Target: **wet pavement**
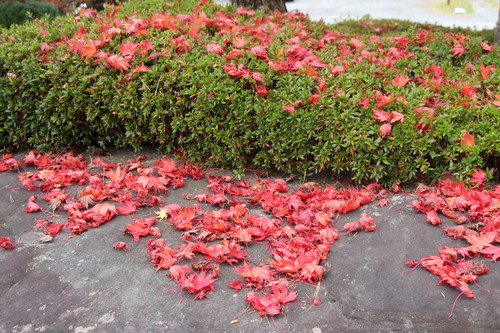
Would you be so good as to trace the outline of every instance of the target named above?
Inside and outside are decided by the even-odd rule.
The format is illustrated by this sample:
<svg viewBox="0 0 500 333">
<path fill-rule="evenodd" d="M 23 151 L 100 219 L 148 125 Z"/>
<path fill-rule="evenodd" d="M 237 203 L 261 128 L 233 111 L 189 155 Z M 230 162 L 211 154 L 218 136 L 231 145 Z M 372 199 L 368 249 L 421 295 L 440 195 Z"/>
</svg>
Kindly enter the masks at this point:
<svg viewBox="0 0 500 333">
<path fill-rule="evenodd" d="M 0 250 L 0 332 L 241 332 L 342 332 L 497 332 L 500 327 L 500 284 L 498 264 L 484 260 L 479 262 L 489 264 L 490 272 L 479 277 L 479 286 L 471 286 L 478 299 L 469 299 L 463 296 L 458 300 L 452 318 L 448 316 L 459 291 L 448 286 L 436 286 L 438 278 L 420 267 L 406 274 L 406 255 L 413 259 L 437 254 L 437 247 L 445 246 L 464 247 L 466 242 L 446 237 L 440 229 L 425 222 L 424 215 L 413 210 L 409 205 L 416 197 L 411 192 L 391 195 L 387 206 L 379 207 L 376 201 L 335 219 L 333 224 L 339 228 L 343 223 L 357 220 L 365 212 L 376 220 L 377 232 L 359 232 L 344 236 L 333 245 L 326 264 L 328 270 L 319 286 L 296 283 L 297 299 L 285 308 L 286 314 L 264 318 L 247 308 L 245 288 L 238 293 L 227 287 L 226 283 L 239 277 L 229 265 L 222 264 L 219 279 L 215 283 L 216 292 L 210 292 L 207 299 L 196 300 L 166 276 L 166 270 L 155 272 L 144 246 L 151 237 L 145 237 L 137 244 L 122 231 L 134 216 L 153 217 L 158 208 L 143 209 L 133 216 L 117 216 L 101 226 L 69 239 L 67 232 L 57 235 L 52 242 L 43 243 L 33 227 L 34 218 L 45 218 L 44 213 L 24 213 L 27 201 L 32 194 L 41 195 L 22 188 L 15 171 L 0 173 L 0 236 L 9 236 L 17 246 L 13 251 Z M 168 204 L 192 205 L 181 194 L 201 193 L 208 183 L 204 180 L 188 180 L 185 187 L 170 191 L 161 198 Z M 171 246 L 180 243 L 182 234 L 167 223 L 158 223 L 163 236 Z M 249 246 L 250 263 L 256 265 L 267 257 L 265 242 Z M 118 161 L 125 161 L 135 154 L 121 151 L 113 155 Z M 334 184 L 335 180 L 324 174 L 313 179 L 319 183 Z M 130 252 L 113 249 L 113 244 L 120 241 L 127 242 Z M 311 299 L 317 295 L 322 301 L 321 305 L 311 306 Z M 256 206 L 250 212 L 265 215 Z M 63 213 L 52 218 L 64 222 Z"/>
</svg>

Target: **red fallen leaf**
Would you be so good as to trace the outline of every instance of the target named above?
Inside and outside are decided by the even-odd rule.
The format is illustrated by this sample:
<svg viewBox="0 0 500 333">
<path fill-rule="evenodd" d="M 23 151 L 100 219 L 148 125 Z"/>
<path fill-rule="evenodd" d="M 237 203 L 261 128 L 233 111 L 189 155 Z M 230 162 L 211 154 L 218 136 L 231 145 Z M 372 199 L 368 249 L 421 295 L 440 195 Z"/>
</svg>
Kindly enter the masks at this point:
<svg viewBox="0 0 500 333">
<path fill-rule="evenodd" d="M 149 72 L 149 68 L 143 64 L 141 65 L 139 65 L 134 68 L 133 73 L 145 72 Z"/>
<path fill-rule="evenodd" d="M 453 48 L 451 50 L 452 55 L 459 57 L 463 55 L 465 52 L 466 51 L 463 45 L 459 43 L 455 43 Z"/>
<path fill-rule="evenodd" d="M 106 202 L 97 204 L 92 208 L 82 212 L 81 218 L 86 221 L 89 226 L 93 228 L 100 226 L 103 223 L 107 222 L 113 218 L 117 214 L 116 207 L 109 203 Z"/>
<path fill-rule="evenodd" d="M 106 62 L 113 67 L 120 70 L 121 71 L 128 70 L 130 67 L 129 59 L 116 55 L 109 55 L 111 56 L 107 57 Z"/>
<path fill-rule="evenodd" d="M 116 242 L 113 246 L 114 249 L 121 249 L 126 252 L 128 252 L 128 247 L 126 243 L 124 242 Z"/>
<path fill-rule="evenodd" d="M 269 91 L 265 85 L 263 86 L 256 85 L 255 88 L 258 95 L 261 96 L 267 95 L 269 92 Z"/>
<path fill-rule="evenodd" d="M 13 244 L 10 238 L 11 237 L 0 237 L 0 248 L 3 248 L 10 251 L 14 249 L 16 247 L 15 244 Z"/>
<path fill-rule="evenodd" d="M 314 105 L 318 103 L 322 98 L 321 96 L 317 95 L 313 95 L 311 96 L 306 100 L 309 102 Z"/>
<path fill-rule="evenodd" d="M 389 124 L 387 123 L 380 126 L 380 130 L 382 137 L 383 138 L 389 134 L 390 134 L 392 130 L 392 126 Z"/>
<path fill-rule="evenodd" d="M 228 282 L 228 287 L 233 289 L 238 292 L 239 291 L 242 289 L 242 281 L 240 280 L 236 280 Z"/>
<path fill-rule="evenodd" d="M 381 109 L 373 109 L 373 113 L 376 120 L 381 122 L 385 122 L 390 120 L 391 119 L 391 115 L 387 112 Z"/>
<path fill-rule="evenodd" d="M 317 86 L 317 89 L 319 92 L 326 91 L 326 81 L 325 77 L 322 77 L 321 81 L 320 82 Z"/>
<path fill-rule="evenodd" d="M 376 230 L 376 226 L 374 222 L 375 220 L 367 215 L 366 213 L 363 213 L 361 218 L 357 221 L 348 223 L 345 224 L 343 229 L 340 230 L 342 231 L 347 230 L 348 234 L 356 231 L 359 229 L 363 229 L 367 232 L 374 231 Z"/>
<path fill-rule="evenodd" d="M 182 230 L 189 230 L 194 227 L 193 223 L 197 217 L 197 212 L 199 211 L 199 207 L 182 207 L 181 209 L 170 211 L 170 217 L 171 215 L 170 221 L 177 229 Z"/>
<path fill-rule="evenodd" d="M 374 97 L 378 99 L 378 100 L 375 105 L 375 106 L 379 108 L 390 103 L 394 100 L 394 97 L 390 96 L 387 96 L 379 92 L 372 97 Z"/>
<path fill-rule="evenodd" d="M 54 237 L 61 232 L 65 224 L 61 223 L 55 223 L 48 225 L 48 228 L 45 234 L 47 235 L 51 235 L 49 236 Z"/>
<path fill-rule="evenodd" d="M 185 162 L 184 164 L 184 168 L 185 172 L 195 180 L 199 180 L 202 179 L 205 174 L 203 170 L 189 162 Z"/>
<path fill-rule="evenodd" d="M 491 261 L 496 261 L 500 256 L 500 248 L 499 246 L 495 246 L 491 245 L 493 246 L 488 246 L 479 251 L 482 254 L 486 256 L 491 256 Z"/>
<path fill-rule="evenodd" d="M 89 44 L 87 45 L 81 45 L 80 49 L 79 50 L 80 55 L 86 58 L 88 58 L 92 56 L 97 52 L 97 48 L 93 40 L 88 40 Z"/>
<path fill-rule="evenodd" d="M 360 102 L 359 101 L 356 105 L 362 106 L 362 107 L 366 109 L 366 107 L 367 109 L 370 103 L 370 98 L 368 97 L 361 97 Z"/>
<path fill-rule="evenodd" d="M 483 50 L 490 52 L 493 50 L 494 46 L 484 42 L 480 42 L 480 44 Z"/>
<path fill-rule="evenodd" d="M 176 254 L 178 253 L 167 245 L 164 239 L 152 239 L 148 241 L 147 247 L 148 249 L 148 254 L 153 265 L 153 266 L 157 267 L 156 271 L 159 271 L 161 269 L 168 269 L 172 267 L 177 261 Z"/>
<path fill-rule="evenodd" d="M 283 278 L 268 283 L 267 288 L 271 288 L 272 293 L 264 292 L 267 296 L 275 298 L 279 303 L 284 304 L 294 301 L 297 296 L 297 292 L 289 290 L 289 281 Z"/>
<path fill-rule="evenodd" d="M 242 267 L 234 267 L 235 271 L 244 278 L 247 283 L 246 287 L 254 287 L 259 289 L 264 287 L 264 285 L 272 281 L 276 278 L 276 273 L 272 271 L 269 266 L 251 266 L 245 261 Z"/>
<path fill-rule="evenodd" d="M 75 223 L 69 222 L 64 225 L 64 226 L 70 230 L 70 236 L 74 236 L 82 233 L 88 230 L 88 227 L 85 225 L 81 223 Z"/>
<path fill-rule="evenodd" d="M 26 207 L 25 208 L 25 212 L 32 213 L 30 212 L 35 212 L 41 210 L 41 207 L 35 202 L 37 198 L 38 197 L 33 195 L 28 199 L 28 203 Z"/>
<path fill-rule="evenodd" d="M 404 87 L 410 80 L 411 79 L 406 78 L 403 73 L 403 75 L 396 75 L 394 79 L 392 80 L 392 84 L 396 86 Z"/>
<path fill-rule="evenodd" d="M 403 122 L 405 117 L 405 115 L 401 113 L 394 111 L 393 110 L 390 114 L 390 123 L 398 122 Z"/>
<path fill-rule="evenodd" d="M 329 72 L 334 75 L 341 74 L 345 72 L 346 68 L 348 68 L 347 64 L 342 66 L 334 66 Z"/>
<path fill-rule="evenodd" d="M 326 269 L 322 266 L 314 263 L 306 263 L 301 269 L 298 275 L 299 279 L 302 281 L 314 284 L 322 280 L 322 276 L 325 271 L 326 273 Z M 373 230 L 368 230 L 364 229 L 367 231 L 371 231 Z"/>
<path fill-rule="evenodd" d="M 485 248 L 493 245 L 492 242 L 494 242 L 495 238 L 495 232 L 489 232 L 491 233 L 477 235 L 473 234 L 471 234 L 463 236 L 463 238 L 467 240 L 467 241 L 470 245 L 469 248 L 472 253 L 477 253 L 484 249 Z"/>
<path fill-rule="evenodd" d="M 133 204 L 127 204 L 123 205 L 123 203 L 121 206 L 117 207 L 116 206 L 116 210 L 117 214 L 124 215 L 129 215 L 135 213 L 137 210 L 137 206 L 136 206 Z"/>
<path fill-rule="evenodd" d="M 153 227 L 151 226 L 156 223 L 156 218 L 140 218 L 134 219 L 135 223 L 128 224 L 125 228 L 124 233 L 127 234 L 131 234 L 133 237 L 135 242 L 139 242 L 141 236 L 146 236 L 151 235 L 157 238 L 161 237 L 161 233 L 159 228 Z"/>
<path fill-rule="evenodd" d="M 427 222 L 433 225 L 440 225 L 442 222 L 440 218 L 438 217 L 437 212 L 436 210 L 430 210 L 426 212 L 425 212 L 427 220 Z"/>
<path fill-rule="evenodd" d="M 245 298 L 245 301 L 251 305 L 257 310 L 258 310 L 261 317 L 268 315 L 274 316 L 282 313 L 282 306 L 277 299 L 271 296 L 267 295 L 265 297 L 257 295 L 254 291 L 250 291 Z"/>
<path fill-rule="evenodd" d="M 475 171 L 473 174 L 471 180 L 470 178 L 470 182 L 472 182 L 476 183 L 476 186 L 480 186 L 484 181 L 486 179 L 487 175 L 482 169 L 475 169 Z"/>
<path fill-rule="evenodd" d="M 475 145 L 475 140 L 474 138 L 470 133 L 466 132 L 462 132 L 461 136 L 460 145 L 462 149 L 467 150 L 471 148 Z"/>
<path fill-rule="evenodd" d="M 311 305 L 312 304 L 317 306 L 322 304 L 322 300 L 318 297 L 314 297 L 311 301 Z"/>
<path fill-rule="evenodd" d="M 480 73 L 483 80 L 487 80 L 489 76 L 490 73 L 496 69 L 495 66 L 491 65 L 485 66 L 482 62 L 480 65 Z"/>
<path fill-rule="evenodd" d="M 184 289 L 185 289 L 192 294 L 197 294 L 194 299 L 202 299 L 206 297 L 209 291 L 215 291 L 215 288 L 213 284 L 217 279 L 213 278 L 216 276 L 212 272 L 208 273 L 205 271 L 201 271 L 200 273 L 192 272 L 185 278 L 178 281 L 174 280 L 177 283 Z"/>
</svg>

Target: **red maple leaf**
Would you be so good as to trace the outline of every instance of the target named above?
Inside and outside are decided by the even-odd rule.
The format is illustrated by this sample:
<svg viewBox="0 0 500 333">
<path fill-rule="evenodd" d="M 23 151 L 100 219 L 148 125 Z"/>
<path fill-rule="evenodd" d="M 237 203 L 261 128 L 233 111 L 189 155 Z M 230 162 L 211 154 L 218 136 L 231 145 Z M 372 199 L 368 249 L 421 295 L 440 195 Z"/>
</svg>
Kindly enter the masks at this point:
<svg viewBox="0 0 500 333">
<path fill-rule="evenodd" d="M 469 247 L 471 251 L 471 252 L 475 253 L 479 252 L 485 248 L 491 246 L 492 246 L 492 242 L 494 242 L 496 233 L 495 235 L 494 231 L 489 233 L 479 235 L 471 234 L 463 236 L 463 238 L 467 240 L 467 241 L 470 245 Z"/>
<path fill-rule="evenodd" d="M 465 52 L 466 51 L 463 45 L 459 43 L 455 43 L 453 48 L 451 49 L 451 53 L 455 56 L 459 57 L 463 55 Z"/>
<path fill-rule="evenodd" d="M 403 73 L 403 75 L 396 75 L 394 79 L 393 79 L 391 83 L 396 86 L 404 87 L 410 80 L 411 79 L 406 78 Z"/>
<path fill-rule="evenodd" d="M 236 267 L 235 270 L 238 274 L 245 278 L 245 280 L 247 283 L 247 287 L 263 288 L 265 284 L 266 284 L 275 279 L 276 275 L 269 266 L 251 266 L 245 261 L 242 267 Z"/>
<path fill-rule="evenodd" d="M 106 60 L 108 64 L 115 68 L 120 70 L 121 71 L 128 70 L 130 67 L 129 59 L 116 55 L 110 55 Z"/>
<path fill-rule="evenodd" d="M 473 136 L 469 133 L 465 131 L 466 132 L 462 132 L 461 135 L 460 145 L 462 149 L 467 150 L 471 148 L 475 145 L 475 140 Z"/>
<path fill-rule="evenodd" d="M 280 302 L 276 298 L 269 294 L 264 297 L 257 295 L 253 290 L 246 295 L 245 301 L 252 305 L 255 309 L 259 311 L 259 315 L 263 317 L 267 315 L 271 315 L 272 316 L 277 315 L 282 313 L 282 306 Z"/>
<path fill-rule="evenodd" d="M 3 248 L 10 251 L 12 250 L 16 247 L 15 244 L 13 244 L 10 237 L 0 237 L 0 248 Z"/>
<path fill-rule="evenodd" d="M 181 281 L 176 281 L 182 288 L 187 290 L 190 294 L 197 294 L 194 299 L 202 299 L 206 297 L 209 291 L 216 291 L 213 283 L 217 280 L 212 272 L 208 273 L 206 271 L 202 271 L 199 273 L 191 272 L 185 279 L 181 279 Z"/>
<path fill-rule="evenodd" d="M 491 65 L 485 66 L 482 62 L 480 65 L 480 73 L 483 80 L 487 80 L 489 76 L 490 73 L 496 69 L 495 66 Z"/>
<path fill-rule="evenodd" d="M 487 175 L 483 170 L 479 169 L 475 169 L 475 171 L 473 174 L 471 180 L 470 178 L 470 182 L 472 182 L 476 183 L 476 186 L 480 186 L 484 181 L 486 179 Z"/>
<path fill-rule="evenodd" d="M 489 246 L 485 247 L 481 250 L 479 252 L 484 255 L 486 256 L 490 256 L 492 257 L 491 261 L 496 261 L 500 256 L 500 246 Z"/>
<path fill-rule="evenodd" d="M 381 109 L 373 109 L 373 113 L 376 120 L 381 122 L 385 122 L 390 120 L 391 116 L 389 113 Z"/>
<path fill-rule="evenodd" d="M 363 213 L 361 218 L 360 219 L 360 220 L 348 223 L 345 224 L 343 229 L 340 230 L 342 231 L 347 230 L 348 234 L 356 231 L 359 229 L 363 229 L 368 232 L 370 231 L 374 231 L 376 230 L 376 226 L 374 222 L 374 219 L 370 217 L 365 213 Z"/>
<path fill-rule="evenodd" d="M 41 207 L 35 202 L 37 198 L 38 197 L 33 195 L 28 199 L 28 203 L 26 207 L 25 208 L 25 212 L 31 213 L 29 212 L 35 212 L 41 210 Z"/>
<path fill-rule="evenodd" d="M 383 138 L 389 134 L 391 133 L 392 129 L 392 125 L 391 125 L 387 123 L 380 126 L 380 131 Z"/>
<path fill-rule="evenodd" d="M 126 243 L 124 242 L 116 242 L 113 246 L 114 249 L 121 249 L 126 252 L 128 251 L 128 248 Z"/>
</svg>

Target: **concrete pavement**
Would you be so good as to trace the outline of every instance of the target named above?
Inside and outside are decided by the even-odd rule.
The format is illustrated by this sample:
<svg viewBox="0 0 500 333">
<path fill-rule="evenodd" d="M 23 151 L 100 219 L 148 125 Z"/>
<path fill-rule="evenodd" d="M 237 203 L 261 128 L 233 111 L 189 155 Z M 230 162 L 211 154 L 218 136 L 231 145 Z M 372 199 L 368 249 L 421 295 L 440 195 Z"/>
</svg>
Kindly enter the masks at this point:
<svg viewBox="0 0 500 333">
<path fill-rule="evenodd" d="M 438 13 L 432 10 L 431 3 L 435 0 L 352 0 L 348 1 L 340 0 L 295 0 L 286 4 L 289 11 L 299 11 L 308 14 L 312 20 L 318 20 L 322 19 L 328 23 L 332 23 L 351 18 L 360 18 L 369 14 L 372 18 L 381 19 L 386 18 L 407 20 L 424 23 L 428 23 L 451 27 L 453 26 L 480 29 L 486 28 L 490 29 L 495 27 L 498 17 L 498 8 L 493 8 L 487 4 L 484 0 L 472 0 L 472 2 L 475 12 L 471 14 L 451 14 L 447 15 Z M 230 0 L 216 0 L 217 3 L 224 4 L 230 3 Z"/>
</svg>

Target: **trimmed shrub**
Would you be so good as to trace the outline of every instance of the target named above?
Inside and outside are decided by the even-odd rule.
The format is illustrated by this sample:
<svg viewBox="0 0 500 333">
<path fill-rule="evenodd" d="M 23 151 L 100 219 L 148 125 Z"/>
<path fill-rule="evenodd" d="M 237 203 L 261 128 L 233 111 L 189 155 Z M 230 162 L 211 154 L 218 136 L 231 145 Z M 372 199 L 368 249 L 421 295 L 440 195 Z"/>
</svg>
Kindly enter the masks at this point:
<svg viewBox="0 0 500 333">
<path fill-rule="evenodd" d="M 13 24 L 21 24 L 30 19 L 42 18 L 46 15 L 53 18 L 57 17 L 60 13 L 58 8 L 55 6 L 45 2 L 33 1 L 22 2 L 14 1 L 7 1 L 9 2 L 0 3 L 0 26 L 9 27 Z"/>
<path fill-rule="evenodd" d="M 490 175 L 500 153 L 499 74 L 495 66 L 499 59 L 499 51 L 477 36 L 468 35 L 465 31 L 423 29 L 401 22 L 402 31 L 390 28 L 390 36 L 367 33 L 351 34 L 320 22 L 312 22 L 300 13 L 272 13 L 230 7 L 225 9 L 206 1 L 165 2 L 147 0 L 126 2 L 121 8 L 108 7 L 104 13 L 89 9 L 74 17 L 59 18 L 49 25 L 46 21 L 5 30 L 0 37 L 0 118 L 0 147 L 55 149 L 68 146 L 132 147 L 139 150 L 142 144 L 156 144 L 162 152 L 184 151 L 190 157 L 209 165 L 241 169 L 250 166 L 270 168 L 286 172 L 349 171 L 357 181 L 375 180 L 387 184 L 423 177 L 439 177 L 448 172 L 463 178 L 477 168 L 485 168 Z"/>
</svg>

